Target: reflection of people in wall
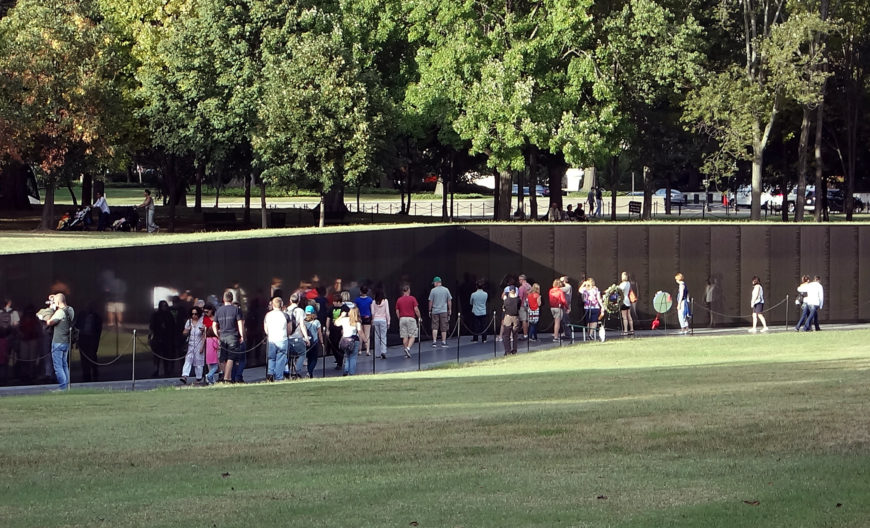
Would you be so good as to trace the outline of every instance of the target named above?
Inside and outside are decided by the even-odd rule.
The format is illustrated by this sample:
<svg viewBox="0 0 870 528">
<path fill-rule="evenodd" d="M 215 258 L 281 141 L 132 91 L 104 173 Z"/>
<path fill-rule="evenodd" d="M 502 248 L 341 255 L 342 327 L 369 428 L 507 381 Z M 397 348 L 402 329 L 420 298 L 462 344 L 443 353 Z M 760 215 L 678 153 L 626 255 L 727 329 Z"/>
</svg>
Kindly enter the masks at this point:
<svg viewBox="0 0 870 528">
<path fill-rule="evenodd" d="M 94 303 L 89 303 L 84 313 L 80 314 L 76 321 L 76 326 L 79 330 L 79 349 L 81 354 L 80 365 L 82 373 L 82 380 L 86 382 L 95 381 L 99 379 L 98 372 L 97 357 L 102 329 L 102 320 Z"/>
<path fill-rule="evenodd" d="M 106 301 L 107 326 L 121 328 L 123 325 L 125 306 L 125 299 L 127 287 L 125 282 L 115 275 L 114 271 L 107 270 L 102 273 L 101 281 Z"/>
<path fill-rule="evenodd" d="M 714 318 L 714 304 L 718 291 L 716 285 L 716 280 L 712 277 L 708 277 L 706 284 L 704 298 L 705 305 L 709 314 L 709 326 L 713 328 L 715 323 Z"/>
<path fill-rule="evenodd" d="M 172 374 L 170 371 L 174 354 L 175 321 L 170 309 L 167 301 L 160 300 L 156 311 L 152 314 L 149 325 L 149 342 L 153 355 L 154 372 L 152 373 L 152 377 L 160 377 L 160 366 L 163 365 L 163 376 L 168 377 Z"/>
</svg>

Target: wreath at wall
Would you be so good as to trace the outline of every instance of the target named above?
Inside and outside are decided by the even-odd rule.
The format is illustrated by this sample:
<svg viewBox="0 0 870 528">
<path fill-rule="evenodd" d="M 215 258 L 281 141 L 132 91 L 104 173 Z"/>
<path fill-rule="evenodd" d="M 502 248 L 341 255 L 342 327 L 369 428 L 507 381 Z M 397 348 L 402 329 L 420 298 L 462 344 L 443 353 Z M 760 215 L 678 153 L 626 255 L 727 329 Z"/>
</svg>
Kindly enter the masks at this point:
<svg viewBox="0 0 870 528">
<path fill-rule="evenodd" d="M 619 312 L 623 303 L 623 291 L 615 284 L 613 284 L 605 290 L 603 296 L 604 308 L 607 314 L 612 315 Z"/>
</svg>

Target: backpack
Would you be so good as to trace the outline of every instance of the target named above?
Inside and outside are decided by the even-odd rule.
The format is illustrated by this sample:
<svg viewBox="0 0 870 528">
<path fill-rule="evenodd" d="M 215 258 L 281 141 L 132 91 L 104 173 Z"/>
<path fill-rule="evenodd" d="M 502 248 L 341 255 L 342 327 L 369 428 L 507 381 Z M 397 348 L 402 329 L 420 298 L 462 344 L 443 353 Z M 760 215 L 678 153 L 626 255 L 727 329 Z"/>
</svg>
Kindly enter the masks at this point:
<svg viewBox="0 0 870 528">
<path fill-rule="evenodd" d="M 295 306 L 289 313 L 285 312 L 285 314 L 289 321 L 291 325 L 291 329 L 288 334 L 288 338 L 289 337 L 296 333 L 297 329 L 298 329 L 299 325 L 298 321 L 295 315 L 297 310 L 301 310 L 300 306 Z"/>
<path fill-rule="evenodd" d="M 70 318 L 69 314 L 68 309 L 64 309 L 64 313 L 66 317 L 69 322 L 69 342 L 70 346 L 77 345 L 79 341 L 80 335 L 80 330 L 75 324 L 74 318 Z"/>
<path fill-rule="evenodd" d="M 12 324 L 11 323 L 12 318 L 11 313 L 4 309 L 0 311 L 0 329 L 6 329 L 11 328 Z"/>
</svg>

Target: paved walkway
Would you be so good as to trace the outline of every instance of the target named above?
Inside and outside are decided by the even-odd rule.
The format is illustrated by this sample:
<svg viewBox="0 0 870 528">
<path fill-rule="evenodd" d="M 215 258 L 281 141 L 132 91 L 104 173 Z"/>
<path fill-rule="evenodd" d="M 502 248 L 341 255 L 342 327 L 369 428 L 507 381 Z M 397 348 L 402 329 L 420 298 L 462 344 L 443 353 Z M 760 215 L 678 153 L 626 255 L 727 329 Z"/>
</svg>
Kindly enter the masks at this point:
<svg viewBox="0 0 870 528">
<path fill-rule="evenodd" d="M 357 374 L 378 374 L 424 370 L 440 365 L 457 362 L 462 363 L 476 362 L 503 356 L 504 351 L 502 343 L 494 341 L 491 335 L 485 343 L 472 342 L 470 335 L 465 337 L 448 339 L 448 347 L 433 347 L 431 341 L 415 342 L 410 359 L 405 358 L 401 346 L 389 347 L 386 360 L 370 356 L 358 355 Z M 144 379 L 101 382 L 71 384 L 73 389 L 121 390 L 149 390 L 170 386 L 182 386 L 178 378 L 146 378 Z M 554 342 L 551 334 L 541 334 L 538 341 L 520 340 L 517 354 L 530 353 L 557 347 L 583 343 L 582 334 L 578 329 L 573 342 L 569 339 Z M 621 337 L 618 331 L 610 330 L 606 336 L 607 340 L 638 340 L 658 337 L 673 336 L 680 337 L 678 329 L 666 330 L 640 330 L 632 337 Z M 56 389 L 56 384 L 0 387 L 0 396 L 4 396 L 45 393 Z M 343 374 L 335 368 L 335 361 L 330 355 L 318 362 L 315 377 L 338 377 Z M 731 327 L 727 328 L 704 328 L 694 330 L 693 335 L 741 335 L 747 333 L 747 327 Z M 265 365 L 246 369 L 243 376 L 248 384 L 265 381 Z M 837 331 L 861 329 L 870 329 L 870 324 L 825 324 L 822 331 Z M 793 327 L 771 327 L 771 333 L 793 332 Z M 681 338 L 691 339 L 691 335 Z M 594 342 L 586 341 L 589 346 Z"/>
</svg>

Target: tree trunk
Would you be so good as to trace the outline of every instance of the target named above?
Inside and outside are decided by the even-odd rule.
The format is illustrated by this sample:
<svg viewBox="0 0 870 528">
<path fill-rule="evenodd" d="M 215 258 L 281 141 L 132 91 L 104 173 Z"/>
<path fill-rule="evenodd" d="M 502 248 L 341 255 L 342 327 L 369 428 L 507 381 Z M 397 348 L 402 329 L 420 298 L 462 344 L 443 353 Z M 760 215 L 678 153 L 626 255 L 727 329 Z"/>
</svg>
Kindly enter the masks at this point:
<svg viewBox="0 0 870 528">
<path fill-rule="evenodd" d="M 250 224 L 250 212 L 251 190 L 251 186 L 253 175 L 254 174 L 248 173 L 245 178 L 245 185 L 244 208 L 243 221 L 246 229 Z"/>
<path fill-rule="evenodd" d="M 525 184 L 524 171 L 517 171 L 517 185 L 518 189 L 517 200 L 517 209 L 515 213 L 516 218 L 525 219 L 526 215 L 525 208 L 525 189 L 524 191 Z M 534 194 L 534 189 L 530 186 L 530 194 Z"/>
<path fill-rule="evenodd" d="M 500 176 L 498 179 L 498 185 L 495 191 L 499 194 L 498 208 L 496 212 L 496 220 L 505 221 L 510 220 L 511 211 L 512 185 L 511 171 L 500 171 Z"/>
<path fill-rule="evenodd" d="M 611 160 L 611 213 L 610 218 L 613 222 L 616 220 L 618 185 L 619 181 L 618 166 L 619 160 L 618 156 L 613 156 Z"/>
<path fill-rule="evenodd" d="M 266 184 L 264 181 L 260 181 L 259 186 L 260 186 L 261 218 L 261 228 L 265 229 L 265 228 L 269 227 L 268 222 L 267 206 L 266 195 Z"/>
<path fill-rule="evenodd" d="M 46 179 L 45 194 L 40 226 L 40 229 L 45 230 L 50 230 L 55 229 L 56 226 L 54 222 L 54 205 L 55 189 L 53 177 L 49 176 Z"/>
<path fill-rule="evenodd" d="M 757 141 L 754 141 L 753 148 L 752 166 L 751 187 L 752 198 L 750 220 L 757 221 L 761 219 L 761 213 L 760 202 L 762 179 L 763 157 L 764 146 Z"/>
<path fill-rule="evenodd" d="M 447 201 L 448 199 L 448 188 L 449 184 L 448 179 L 444 177 L 443 172 L 440 177 L 442 186 L 441 199 L 442 197 L 442 220 L 445 221 L 449 220 L 448 213 Z"/>
<path fill-rule="evenodd" d="M 456 151 L 451 149 L 450 164 L 450 185 L 449 189 L 450 195 L 450 200 L 449 221 L 452 223 L 454 220 L 454 204 L 456 181 L 456 170 L 455 163 Z"/>
<path fill-rule="evenodd" d="M 87 174 L 83 174 L 82 183 L 82 191 L 81 202 L 83 206 L 88 206 L 92 205 L 93 201 L 92 199 L 93 195 L 93 176 L 89 173 L 85 173 Z"/>
<path fill-rule="evenodd" d="M 529 217 L 533 220 L 538 220 L 538 212 L 536 190 L 538 181 L 537 176 L 537 154 L 536 147 L 530 147 L 528 158 L 528 179 L 530 188 L 532 191 L 529 198 L 530 204 L 530 212 Z M 556 191 L 550 189 L 551 194 Z M 559 194 L 561 194 L 561 189 L 559 189 Z"/>
<path fill-rule="evenodd" d="M 201 212 L 202 208 L 202 184 L 205 178 L 205 163 L 202 159 L 200 163 L 197 167 L 195 175 L 195 200 L 194 211 L 197 213 Z"/>
<path fill-rule="evenodd" d="M 215 198 L 215 202 L 214 207 L 216 210 L 219 206 L 219 202 L 221 187 L 219 184 L 215 189 L 216 193 Z"/>
<path fill-rule="evenodd" d="M 821 218 L 821 208 L 827 206 L 827 191 L 823 176 L 824 165 L 822 155 L 822 139 L 824 112 L 824 99 L 819 104 L 817 111 L 817 118 L 814 149 L 815 166 L 816 202 L 814 216 L 817 223 Z M 851 191 L 846 197 L 851 202 Z M 851 221 L 851 211 L 848 217 Z M 850 178 L 850 183 L 854 186 L 853 182 Z M 826 213 L 827 209 L 825 209 L 825 217 Z"/>
<path fill-rule="evenodd" d="M 642 218 L 645 220 L 650 220 L 652 211 L 652 192 L 653 183 L 652 172 L 649 167 L 645 166 L 643 168 L 643 191 L 644 189 L 642 212 Z"/>
<path fill-rule="evenodd" d="M 500 195 L 501 177 L 501 172 L 495 170 L 494 175 L 493 202 L 493 220 L 498 220 L 498 213 L 500 206 Z"/>
<path fill-rule="evenodd" d="M 73 207 L 78 208 L 78 200 L 76 196 L 72 187 L 71 181 L 68 178 L 66 181 L 66 186 L 69 193 L 71 197 L 71 199 L 73 203 Z"/>
<path fill-rule="evenodd" d="M 562 188 L 562 179 L 568 167 L 564 159 L 560 157 L 548 159 L 546 164 L 548 177 L 548 186 L 551 190 L 549 200 L 550 208 L 555 204 L 561 212 L 564 210 L 563 198 L 561 190 Z"/>
<path fill-rule="evenodd" d="M 808 154 L 809 132 L 811 124 L 811 109 L 805 105 L 802 109 L 803 114 L 802 119 L 798 151 L 798 178 L 796 194 L 794 219 L 796 223 L 803 221 L 805 205 L 806 185 L 808 162 Z"/>
<path fill-rule="evenodd" d="M 322 191 L 320 194 L 320 201 L 319 214 L 318 227 L 323 228 L 325 225 L 325 195 Z"/>
<path fill-rule="evenodd" d="M 175 233 L 176 207 L 178 198 L 177 193 L 178 195 L 178 175 L 178 158 L 174 155 L 170 155 L 166 177 L 169 190 L 169 232 Z"/>
</svg>

